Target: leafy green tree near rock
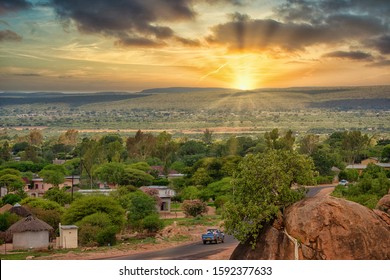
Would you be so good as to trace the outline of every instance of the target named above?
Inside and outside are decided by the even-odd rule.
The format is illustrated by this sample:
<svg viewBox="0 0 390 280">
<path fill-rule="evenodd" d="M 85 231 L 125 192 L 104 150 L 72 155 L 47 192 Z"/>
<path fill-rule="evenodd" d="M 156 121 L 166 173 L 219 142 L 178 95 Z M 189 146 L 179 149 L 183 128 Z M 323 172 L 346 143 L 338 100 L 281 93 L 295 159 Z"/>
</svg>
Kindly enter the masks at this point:
<svg viewBox="0 0 390 280">
<path fill-rule="evenodd" d="M 233 194 L 232 199 L 225 204 L 225 209 L 223 216 L 227 233 L 232 234 L 241 242 L 248 240 L 254 245 L 259 232 L 265 224 L 272 221 L 279 211 L 293 203 L 304 197 L 304 190 L 291 188 L 295 185 L 309 184 L 313 182 L 314 168 L 314 164 L 310 158 L 293 151 L 285 150 L 268 150 L 265 154 L 247 155 L 239 165 L 238 170 L 233 179 Z"/>
</svg>

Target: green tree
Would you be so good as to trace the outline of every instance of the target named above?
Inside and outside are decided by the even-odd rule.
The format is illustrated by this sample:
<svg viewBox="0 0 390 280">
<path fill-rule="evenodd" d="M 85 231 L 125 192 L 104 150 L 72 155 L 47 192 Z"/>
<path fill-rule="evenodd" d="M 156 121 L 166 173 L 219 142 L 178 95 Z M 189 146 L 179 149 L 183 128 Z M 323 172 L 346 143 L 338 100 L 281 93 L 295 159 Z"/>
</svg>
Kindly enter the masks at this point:
<svg viewBox="0 0 390 280">
<path fill-rule="evenodd" d="M 103 212 L 97 212 L 84 217 L 81 221 L 77 222 L 77 226 L 79 227 L 79 240 L 82 245 L 87 246 L 101 245 L 100 246 L 111 244 L 109 245 L 114 245 L 116 242 L 116 233 L 118 233 L 120 229 L 119 227 L 114 225 L 111 220 L 109 215 Z"/>
<path fill-rule="evenodd" d="M 149 157 L 154 153 L 155 153 L 156 143 L 156 137 L 149 133 L 147 134 L 144 133 L 140 130 L 138 130 L 134 137 L 129 137 L 126 142 L 126 146 L 129 157 L 138 159 L 145 160 Z"/>
<path fill-rule="evenodd" d="M 5 231 L 13 224 L 19 220 L 21 219 L 21 217 L 13 213 L 5 212 L 0 214 L 0 231 L 4 232 Z"/>
<path fill-rule="evenodd" d="M 158 158 L 160 158 L 163 163 L 165 173 L 168 174 L 168 169 L 173 160 L 176 150 L 177 152 L 177 147 L 176 143 L 172 140 L 172 135 L 165 131 L 160 133 L 157 137 L 156 148 L 155 153 Z"/>
<path fill-rule="evenodd" d="M 344 153 L 346 161 L 351 164 L 355 163 L 355 162 L 357 158 L 360 154 L 369 144 L 370 139 L 367 135 L 363 135 L 360 131 L 351 131 L 349 132 L 345 132 L 343 136 L 342 146 L 342 150 Z"/>
<path fill-rule="evenodd" d="M 6 174 L 0 177 L 0 186 L 3 186 L 7 188 L 8 192 L 18 192 L 23 191 L 23 188 L 25 184 L 23 180 L 19 176 L 10 174 Z"/>
<path fill-rule="evenodd" d="M 300 144 L 299 151 L 304 154 L 312 155 L 317 149 L 319 144 L 319 135 L 309 134 L 307 135 L 306 135 L 301 139 Z"/>
<path fill-rule="evenodd" d="M 249 239 L 253 246 L 259 232 L 266 223 L 271 222 L 277 213 L 289 205 L 304 197 L 304 191 L 291 189 L 294 184 L 302 185 L 313 182 L 314 166 L 310 158 L 292 151 L 284 150 L 268 150 L 265 154 L 247 155 L 239 165 L 237 172 L 233 179 L 233 193 L 232 200 L 226 203 L 223 215 L 225 222 L 225 227 L 227 232 L 234 235 L 239 241 L 244 242 Z"/>
<path fill-rule="evenodd" d="M 189 187 L 185 187 L 180 193 L 180 197 L 185 200 L 191 200 L 200 198 L 201 192 L 197 187 L 193 186 L 187 186 Z"/>
<path fill-rule="evenodd" d="M 121 179 L 121 184 L 124 185 L 132 185 L 137 187 L 146 186 L 151 184 L 154 178 L 153 176 L 141 170 L 129 167 L 126 167 L 124 171 L 123 175 Z"/>
<path fill-rule="evenodd" d="M 63 206 L 72 202 L 72 195 L 64 189 L 60 189 L 57 187 L 55 187 L 50 189 L 44 193 L 43 198 L 53 201 Z M 73 194 L 78 198 L 82 196 L 80 195 L 82 194 L 78 193 Z"/>
<path fill-rule="evenodd" d="M 96 177 L 100 180 L 108 183 L 119 184 L 122 182 L 124 174 L 125 174 L 125 165 L 121 163 L 114 162 L 110 162 L 101 165 L 97 167 L 93 173 L 95 177 Z"/>
<path fill-rule="evenodd" d="M 124 224 L 125 220 L 125 211 L 115 199 L 109 196 L 99 195 L 90 195 L 81 197 L 73 202 L 63 215 L 62 220 L 64 224 L 74 224 L 80 221 L 85 217 L 89 215 L 93 214 L 97 212 L 102 212 L 107 214 L 110 218 L 113 224 L 121 229 Z"/>
<path fill-rule="evenodd" d="M 10 193 L 5 195 L 0 199 L 2 200 L 2 204 L 9 204 L 13 205 L 21 201 L 22 199 L 22 197 L 18 194 Z"/>
<path fill-rule="evenodd" d="M 213 132 L 207 128 L 206 128 L 204 132 L 203 131 L 202 140 L 206 145 L 210 145 L 212 142 L 212 136 Z"/>
<path fill-rule="evenodd" d="M 150 215 L 157 214 L 156 202 L 154 198 L 148 195 L 141 191 L 135 191 L 137 192 L 130 193 L 127 198 L 128 203 L 127 204 L 127 217 L 129 225 L 135 230 L 143 230 L 143 219 Z"/>
<path fill-rule="evenodd" d="M 383 163 L 384 162 L 390 162 L 390 144 L 386 145 L 383 149 L 381 155 Z"/>
<path fill-rule="evenodd" d="M 56 202 L 40 198 L 34 198 L 30 197 L 22 200 L 20 204 L 27 207 L 32 213 L 34 215 L 38 218 L 44 221 L 53 227 L 56 232 L 61 219 L 64 212 L 64 208 Z"/>
<path fill-rule="evenodd" d="M 9 145 L 8 141 L 5 141 L 0 149 L 0 159 L 4 160 L 5 161 L 9 161 L 11 158 L 11 147 Z"/>
<path fill-rule="evenodd" d="M 45 166 L 38 174 L 45 182 L 49 183 L 57 187 L 65 181 L 65 176 L 67 172 L 66 168 L 62 165 L 57 165 L 52 164 Z"/>
</svg>

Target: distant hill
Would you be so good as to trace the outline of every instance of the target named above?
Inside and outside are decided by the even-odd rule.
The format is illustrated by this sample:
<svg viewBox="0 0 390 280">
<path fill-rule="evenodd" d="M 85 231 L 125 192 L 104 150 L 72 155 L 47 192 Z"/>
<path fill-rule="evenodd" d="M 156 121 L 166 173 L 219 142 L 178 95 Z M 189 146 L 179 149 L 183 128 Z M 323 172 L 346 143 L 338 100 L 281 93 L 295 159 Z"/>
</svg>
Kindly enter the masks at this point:
<svg viewBox="0 0 390 280">
<path fill-rule="evenodd" d="M 188 93 L 206 91 L 224 91 L 228 89 L 224 88 L 213 88 L 215 87 L 208 88 L 188 87 L 170 87 L 168 88 L 159 88 L 145 89 L 140 92 L 141 93 L 150 93 L 154 94 L 163 93 L 181 93 L 185 92 Z"/>
<path fill-rule="evenodd" d="M 390 109 L 390 86 L 372 86 L 370 87 L 319 87 L 258 89 L 247 91 L 242 91 L 234 89 L 216 88 L 176 87 L 146 89 L 138 93 L 118 92 L 76 93 L 46 92 L 23 93 L 13 92 L 6 92 L 0 93 L 0 107 L 27 105 L 31 106 L 56 104 L 62 106 L 81 107 L 86 110 L 109 110 L 113 109 L 130 110 L 170 110 L 197 111 L 201 110 L 216 111 L 229 111 L 237 113 L 244 113 L 255 110 L 274 111 L 284 111 L 308 109 L 313 108 L 340 110 L 379 110 Z"/>
</svg>

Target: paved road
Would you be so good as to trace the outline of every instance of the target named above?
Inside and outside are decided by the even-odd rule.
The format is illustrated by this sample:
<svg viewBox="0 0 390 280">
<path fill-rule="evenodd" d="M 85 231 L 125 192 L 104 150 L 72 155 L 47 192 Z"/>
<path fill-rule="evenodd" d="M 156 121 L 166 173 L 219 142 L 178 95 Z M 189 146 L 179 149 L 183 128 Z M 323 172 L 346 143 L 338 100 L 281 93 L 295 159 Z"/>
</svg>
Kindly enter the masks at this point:
<svg viewBox="0 0 390 280">
<path fill-rule="evenodd" d="M 233 238 L 233 236 L 225 235 L 225 243 L 213 244 L 208 244 L 204 245 L 201 240 L 198 242 L 166 249 L 161 250 L 135 254 L 125 256 L 110 258 L 107 259 L 114 260 L 151 260 L 155 259 L 182 260 L 191 260 L 204 259 L 209 256 L 219 253 L 229 248 L 237 246 L 239 242 Z M 308 193 L 305 195 L 308 197 L 313 197 L 319 194 L 324 189 L 334 188 L 334 185 L 328 185 L 322 186 L 310 187 Z"/>
<path fill-rule="evenodd" d="M 307 188 L 310 190 L 306 193 L 306 197 L 311 197 L 315 196 L 321 191 L 325 189 L 328 189 L 336 187 L 333 185 L 329 185 L 327 186 L 319 186 Z"/>
<path fill-rule="evenodd" d="M 193 260 L 204 259 L 209 256 L 219 253 L 229 248 L 238 246 L 238 241 L 231 236 L 226 234 L 224 243 L 212 244 L 203 244 L 201 240 L 198 242 L 157 251 L 135 254 L 125 256 L 110 258 L 106 259 L 113 260 L 155 260 L 159 259 L 178 260 Z"/>
</svg>

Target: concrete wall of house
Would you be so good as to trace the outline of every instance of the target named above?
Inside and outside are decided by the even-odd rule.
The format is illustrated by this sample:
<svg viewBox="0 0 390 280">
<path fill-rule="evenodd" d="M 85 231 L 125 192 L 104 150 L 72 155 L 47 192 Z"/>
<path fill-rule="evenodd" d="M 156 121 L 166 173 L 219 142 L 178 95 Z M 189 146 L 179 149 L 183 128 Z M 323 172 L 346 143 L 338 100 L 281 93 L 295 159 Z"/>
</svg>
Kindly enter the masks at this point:
<svg viewBox="0 0 390 280">
<path fill-rule="evenodd" d="M 171 199 L 169 198 L 161 198 L 162 203 L 160 208 L 159 211 L 168 212 L 170 212 L 171 208 Z"/>
<path fill-rule="evenodd" d="M 13 249 L 27 249 L 34 248 L 32 249 L 43 248 L 47 248 L 49 244 L 49 232 L 47 231 L 37 231 L 39 232 L 25 231 L 27 232 L 15 233 L 13 235 Z"/>
<path fill-rule="evenodd" d="M 59 246 L 62 248 L 77 248 L 78 246 L 78 230 L 77 228 L 73 229 L 64 229 L 60 228 L 60 241 Z"/>
</svg>

